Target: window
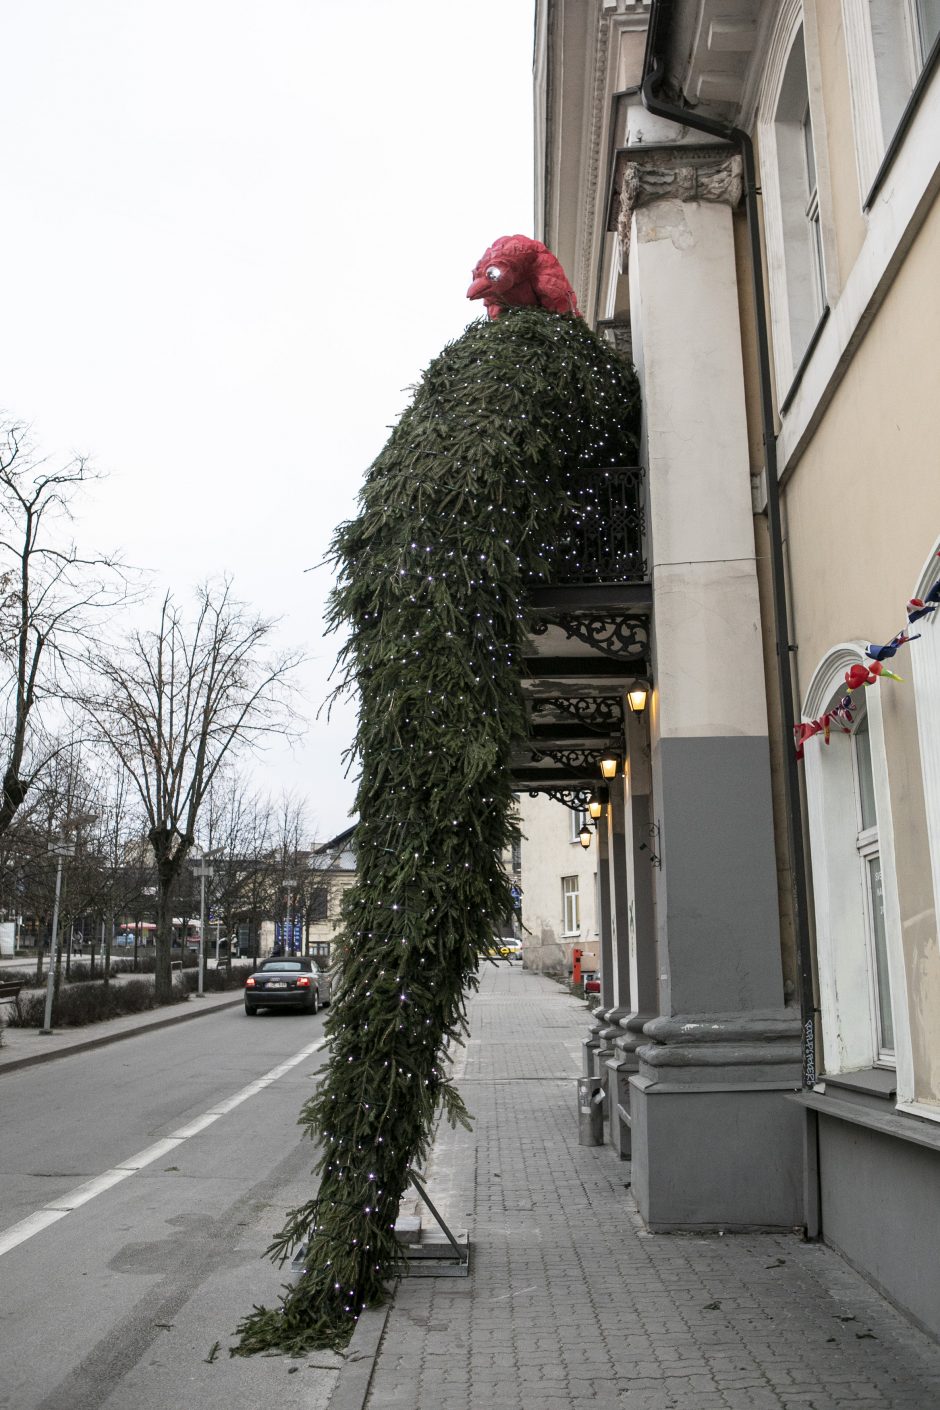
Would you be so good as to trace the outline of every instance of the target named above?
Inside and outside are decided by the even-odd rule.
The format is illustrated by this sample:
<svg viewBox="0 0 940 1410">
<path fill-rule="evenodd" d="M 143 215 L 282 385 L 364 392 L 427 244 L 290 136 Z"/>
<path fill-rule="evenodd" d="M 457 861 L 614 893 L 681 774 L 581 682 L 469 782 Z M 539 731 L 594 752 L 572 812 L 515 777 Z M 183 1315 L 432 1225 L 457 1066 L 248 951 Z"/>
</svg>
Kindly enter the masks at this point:
<svg viewBox="0 0 940 1410">
<path fill-rule="evenodd" d="M 782 289 L 785 294 L 786 319 L 778 321 L 778 339 L 784 333 L 789 372 L 782 380 L 787 386 L 808 347 L 825 305 L 817 173 L 803 34 L 801 27 L 790 49 L 773 118 L 773 128 L 783 267 Z"/>
<path fill-rule="evenodd" d="M 580 907 L 579 880 L 578 876 L 568 876 L 562 878 L 563 934 L 567 936 L 580 935 Z"/>
<path fill-rule="evenodd" d="M 580 839 L 579 835 L 580 831 L 588 822 L 588 816 L 585 809 L 569 810 L 570 824 L 570 832 L 569 841 L 580 844 Z"/>
<path fill-rule="evenodd" d="M 894 134 L 920 74 L 940 32 L 940 0 L 842 0 L 860 187 L 864 200 L 887 147 Z"/>
<path fill-rule="evenodd" d="M 308 917 L 311 923 L 327 921 L 328 916 L 328 902 L 329 896 L 328 887 L 324 885 L 313 886 L 310 893 L 309 910 Z"/>
<path fill-rule="evenodd" d="M 858 825 L 856 845 L 861 867 L 869 964 L 872 1015 L 878 1061 L 893 1064 L 894 1034 L 885 924 L 883 883 L 878 834 L 868 717 L 866 712 L 858 722 L 852 737 Z"/>
<path fill-rule="evenodd" d="M 825 1072 L 833 1075 L 878 1066 L 897 1066 L 898 1100 L 909 1101 L 913 1079 L 891 807 L 881 716 L 881 687 L 852 694 L 856 713 L 851 735 L 835 729 L 828 745 L 818 736 L 806 746 L 804 762 L 812 869 L 812 886 Z M 863 658 L 863 646 L 851 642 L 832 650 L 815 673 L 803 706 L 804 718 L 815 718 L 838 703 L 845 690 L 844 672 Z"/>
</svg>

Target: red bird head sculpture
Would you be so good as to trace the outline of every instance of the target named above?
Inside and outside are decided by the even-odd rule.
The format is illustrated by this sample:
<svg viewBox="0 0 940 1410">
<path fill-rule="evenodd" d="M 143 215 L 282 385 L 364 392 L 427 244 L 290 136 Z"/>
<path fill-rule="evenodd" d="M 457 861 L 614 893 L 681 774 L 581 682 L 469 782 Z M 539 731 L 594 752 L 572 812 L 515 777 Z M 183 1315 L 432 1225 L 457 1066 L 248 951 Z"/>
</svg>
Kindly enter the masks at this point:
<svg viewBox="0 0 940 1410">
<path fill-rule="evenodd" d="M 488 248 L 473 270 L 473 281 L 466 294 L 469 300 L 482 299 L 490 319 L 496 319 L 503 308 L 511 306 L 532 306 L 544 308 L 557 313 L 569 313 L 580 316 L 575 293 L 558 261 L 541 242 L 522 235 L 500 237 Z"/>
</svg>

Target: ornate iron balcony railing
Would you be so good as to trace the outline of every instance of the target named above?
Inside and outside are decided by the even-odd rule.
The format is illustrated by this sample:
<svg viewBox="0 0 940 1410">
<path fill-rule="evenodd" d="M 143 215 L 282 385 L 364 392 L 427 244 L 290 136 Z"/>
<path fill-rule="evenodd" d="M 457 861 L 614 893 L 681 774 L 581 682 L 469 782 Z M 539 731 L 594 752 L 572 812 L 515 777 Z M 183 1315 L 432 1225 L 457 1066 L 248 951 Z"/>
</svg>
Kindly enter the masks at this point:
<svg viewBox="0 0 940 1410">
<path fill-rule="evenodd" d="M 644 472 L 640 466 L 591 469 L 580 473 L 570 490 L 572 505 L 563 534 L 550 553 L 550 581 L 555 584 L 610 584 L 644 582 L 648 577 L 644 488 Z"/>
</svg>

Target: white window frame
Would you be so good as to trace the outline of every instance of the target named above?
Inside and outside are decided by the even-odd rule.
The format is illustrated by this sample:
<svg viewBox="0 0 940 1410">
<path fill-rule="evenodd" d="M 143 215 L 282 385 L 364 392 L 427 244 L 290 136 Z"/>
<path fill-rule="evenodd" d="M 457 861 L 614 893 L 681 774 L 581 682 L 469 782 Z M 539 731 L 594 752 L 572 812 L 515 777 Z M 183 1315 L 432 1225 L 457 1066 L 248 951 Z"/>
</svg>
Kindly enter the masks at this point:
<svg viewBox="0 0 940 1410">
<path fill-rule="evenodd" d="M 588 814 L 586 809 L 569 809 L 570 821 L 570 829 L 569 842 L 573 844 L 581 845 L 579 835 L 581 828 L 588 825 Z"/>
<path fill-rule="evenodd" d="M 928 842 L 932 875 L 936 927 L 940 927 L 940 719 L 936 713 L 940 686 L 940 609 L 912 626 L 912 631 L 920 634 L 920 639 L 909 647 L 914 690 Z M 940 577 L 940 538 L 938 537 L 911 595 L 922 599 Z M 940 1121 L 940 1112 L 933 1104 L 913 1101 L 906 1106 L 912 1113 Z"/>
<path fill-rule="evenodd" d="M 940 923 L 940 719 L 937 714 L 940 680 L 940 608 L 932 614 L 916 623 L 910 630 L 920 634 L 921 639 L 910 647 L 911 664 L 914 686 L 929 848 L 930 852 L 936 913 Z M 938 538 L 916 585 L 912 596 L 922 599 L 940 577 L 940 538 Z"/>
<path fill-rule="evenodd" d="M 825 1069 L 831 1075 L 892 1064 L 887 1054 L 879 1049 L 876 1004 L 875 954 L 868 930 L 871 922 L 866 875 L 863 871 L 872 836 L 860 832 L 854 741 L 835 731 L 828 747 L 820 735 L 806 742 L 804 757 L 821 1016 Z M 891 682 L 864 691 L 871 752 L 878 849 L 881 860 L 885 935 L 894 1035 L 894 1059 L 898 1105 L 909 1102 L 913 1095 L 913 1064 L 895 861 L 894 832 L 885 752 L 881 694 Z M 817 667 L 803 703 L 803 718 L 817 719 L 844 690 L 844 672 L 864 659 L 865 642 L 845 642 L 832 649 Z"/>
<path fill-rule="evenodd" d="M 874 1040 L 875 1065 L 894 1068 L 896 1061 L 893 1033 L 893 996 L 890 992 L 888 1007 L 892 1012 L 892 1041 L 890 1045 L 883 1041 L 881 1009 L 881 977 L 879 973 L 877 925 L 874 912 L 876 901 L 872 893 L 871 876 L 871 863 L 877 860 L 881 874 L 883 892 L 883 866 L 877 817 L 872 824 L 866 825 L 863 814 L 859 759 L 859 742 L 861 725 L 864 717 L 873 781 L 873 758 L 871 754 L 870 721 L 864 691 L 852 733 L 852 764 L 855 780 L 855 793 L 858 812 L 856 847 L 858 856 L 868 958 L 868 969 L 870 1000 L 870 1018 Z M 889 975 L 888 986 L 890 991 L 891 984 Z"/>
<path fill-rule="evenodd" d="M 580 897 L 580 878 L 577 874 L 561 877 L 562 891 L 562 933 L 564 937 L 580 936 L 581 932 Z"/>
<path fill-rule="evenodd" d="M 927 57 L 921 31 L 917 0 L 881 0 L 892 5 L 898 21 L 893 53 L 886 50 L 882 27 L 873 30 L 871 0 L 841 0 L 854 128 L 860 203 L 866 198 L 901 114 L 913 90 Z M 883 112 L 882 93 L 889 80 L 893 88 L 893 104 L 897 110 L 895 121 L 886 125 Z M 890 65 L 895 71 L 892 77 L 887 71 Z"/>
<path fill-rule="evenodd" d="M 826 213 L 831 207 L 827 136 L 812 15 L 804 15 L 801 0 L 784 0 L 771 41 L 757 111 L 772 340 L 779 402 L 783 402 L 817 335 L 826 309 L 830 290 L 839 291 L 838 255 Z M 798 182 L 806 177 L 802 132 L 792 130 L 803 125 L 795 111 L 782 120 L 781 111 L 793 105 L 791 60 L 796 63 L 795 46 L 803 43 L 808 115 L 813 136 L 815 180 L 803 194 Z"/>
</svg>

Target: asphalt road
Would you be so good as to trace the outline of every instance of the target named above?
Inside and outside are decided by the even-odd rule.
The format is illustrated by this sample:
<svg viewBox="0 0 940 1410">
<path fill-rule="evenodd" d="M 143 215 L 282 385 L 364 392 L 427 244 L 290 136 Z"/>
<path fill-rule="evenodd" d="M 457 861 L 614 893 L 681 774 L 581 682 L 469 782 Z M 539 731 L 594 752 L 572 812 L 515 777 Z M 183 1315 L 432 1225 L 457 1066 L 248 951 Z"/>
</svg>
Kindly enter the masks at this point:
<svg viewBox="0 0 940 1410">
<path fill-rule="evenodd" d="M 297 1128 L 297 1117 L 323 1063 L 323 1015 L 263 1014 L 248 1020 L 239 1006 L 105 1047 L 4 1075 L 0 1125 L 0 1402 L 5 1410 L 170 1410 L 278 1406 L 278 1410 L 324 1406 L 336 1381 L 336 1357 L 229 1359 L 235 1325 L 254 1303 L 271 1303 L 290 1274 L 262 1257 L 288 1208 L 311 1198 L 316 1147 Z"/>
</svg>

